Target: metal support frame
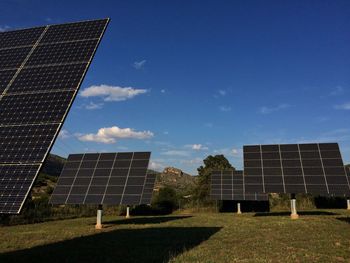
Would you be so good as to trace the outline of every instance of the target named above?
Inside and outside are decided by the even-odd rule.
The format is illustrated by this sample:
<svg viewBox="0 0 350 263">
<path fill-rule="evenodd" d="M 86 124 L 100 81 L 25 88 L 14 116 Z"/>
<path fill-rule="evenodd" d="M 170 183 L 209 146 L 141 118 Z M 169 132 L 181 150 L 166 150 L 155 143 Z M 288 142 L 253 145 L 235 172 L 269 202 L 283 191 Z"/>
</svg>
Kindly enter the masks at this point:
<svg viewBox="0 0 350 263">
<path fill-rule="evenodd" d="M 126 212 L 126 218 L 130 218 L 130 210 L 129 212 L 130 207 L 128 206 L 127 205 Z"/>
<path fill-rule="evenodd" d="M 297 215 L 296 202 L 296 196 L 295 194 L 291 194 L 291 219 L 298 219 L 299 217 L 298 213 Z"/>
<path fill-rule="evenodd" d="M 102 229 L 102 217 L 103 207 L 101 203 L 100 205 L 98 205 L 97 215 L 97 219 L 95 227 L 95 229 Z"/>
<path fill-rule="evenodd" d="M 237 206 L 237 214 L 242 214 L 241 209 L 241 205 L 238 201 Z"/>
</svg>

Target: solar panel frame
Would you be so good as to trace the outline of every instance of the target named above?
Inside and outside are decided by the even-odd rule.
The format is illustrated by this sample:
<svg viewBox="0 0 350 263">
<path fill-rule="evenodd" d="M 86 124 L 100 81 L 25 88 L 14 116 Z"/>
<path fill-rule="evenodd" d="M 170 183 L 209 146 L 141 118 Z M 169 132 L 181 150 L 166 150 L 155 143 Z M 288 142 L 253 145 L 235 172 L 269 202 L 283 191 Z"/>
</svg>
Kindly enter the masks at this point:
<svg viewBox="0 0 350 263">
<path fill-rule="evenodd" d="M 337 143 L 311 143 L 307 144 L 287 144 L 265 145 L 251 145 L 243 147 L 244 157 L 244 170 L 246 174 L 246 191 L 259 191 L 265 193 L 306 193 L 328 195 L 349 195 L 350 191 L 349 179 L 345 176 L 345 172 L 341 154 Z"/>
<path fill-rule="evenodd" d="M 33 28 L 16 31 L 8 31 L 0 34 L 0 43 L 5 43 L 0 49 L 0 76 L 8 75 L 13 73 L 11 80 L 7 77 L 0 77 L 0 104 L 3 103 L 1 114 L 13 117 L 11 121 L 0 117 L 0 129 L 6 129 L 11 127 L 53 124 L 57 125 L 57 129 L 48 146 L 46 141 L 45 143 L 46 151 L 41 153 L 39 158 L 34 161 L 29 159 L 19 160 L 17 158 L 5 160 L 6 163 L 0 163 L 0 165 L 11 165 L 16 166 L 33 164 L 37 165 L 38 170 L 19 206 L 17 212 L 4 206 L 0 206 L 0 213 L 19 213 L 30 191 L 42 165 L 52 146 L 73 103 L 79 88 L 84 78 L 106 29 L 110 19 L 90 20 L 88 23 L 99 23 L 104 25 L 102 29 L 98 32 L 98 36 L 95 40 L 89 39 L 87 41 L 83 39 L 79 40 L 70 41 L 72 46 L 74 42 L 85 43 L 92 43 L 94 40 L 95 46 L 89 50 L 90 54 L 88 56 L 84 55 L 85 70 L 80 70 L 79 74 L 81 74 L 79 81 L 76 78 L 74 83 L 70 82 L 71 87 L 66 90 L 60 87 L 55 90 L 56 94 L 66 94 L 70 92 L 71 99 L 67 101 L 65 109 L 53 119 L 49 116 L 42 119 L 37 118 L 37 122 L 33 122 L 35 116 L 34 111 L 31 115 L 26 112 L 21 113 L 29 117 L 26 119 L 22 116 L 12 107 L 6 104 L 9 100 L 20 99 L 21 96 L 25 97 L 36 96 L 46 96 L 42 94 L 53 92 L 51 90 L 43 88 L 40 90 L 22 89 L 11 89 L 11 85 L 16 83 L 17 78 L 22 72 L 39 70 L 52 65 L 43 64 L 45 61 L 40 64 L 30 62 L 31 57 L 38 47 L 54 47 L 56 43 L 41 42 L 46 33 L 51 28 L 56 26 L 52 25 L 43 27 Z M 83 61 L 70 61 L 63 59 L 65 63 L 61 64 L 62 67 L 66 66 L 75 67 L 69 64 L 79 65 Z M 68 29 L 74 24 L 84 24 L 88 21 L 62 24 L 61 27 Z M 36 34 L 32 32 L 40 32 L 40 35 L 35 40 L 31 39 L 31 34 Z M 13 114 L 5 110 L 4 104 L 13 110 Z M 18 41 L 14 40 L 14 35 L 17 35 Z M 4 197 L 0 196 L 0 205 Z M 64 47 L 65 41 L 60 41 Z M 51 85 L 50 81 L 45 85 Z M 20 34 L 26 32 L 29 34 Z M 12 43 L 12 45 L 7 44 Z"/>
<path fill-rule="evenodd" d="M 49 202 L 52 204 L 112 204 L 116 205 L 125 204 L 130 205 L 149 204 L 151 200 L 155 180 L 155 176 L 146 172 L 149 164 L 150 152 L 132 152 L 128 153 L 122 152 L 120 153 L 100 153 L 78 154 L 69 155 L 66 163 L 59 178 L 56 188 L 54 190 Z M 128 164 L 126 167 L 125 162 Z"/>
<path fill-rule="evenodd" d="M 216 200 L 224 200 L 247 201 L 268 201 L 268 196 L 267 194 L 255 192 L 256 193 L 246 192 L 245 187 L 245 176 L 243 171 L 239 170 L 217 170 L 211 172 L 211 184 L 210 195 L 211 199 Z"/>
</svg>

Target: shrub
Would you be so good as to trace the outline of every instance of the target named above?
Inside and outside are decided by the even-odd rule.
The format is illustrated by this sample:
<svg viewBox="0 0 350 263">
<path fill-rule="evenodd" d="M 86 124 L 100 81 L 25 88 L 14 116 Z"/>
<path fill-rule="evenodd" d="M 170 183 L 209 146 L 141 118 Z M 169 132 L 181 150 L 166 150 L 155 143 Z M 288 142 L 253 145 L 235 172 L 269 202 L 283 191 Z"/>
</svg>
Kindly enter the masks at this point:
<svg viewBox="0 0 350 263">
<path fill-rule="evenodd" d="M 158 193 L 154 198 L 153 202 L 152 203 L 152 208 L 159 211 L 159 213 L 164 214 L 168 214 L 173 212 L 178 206 L 178 201 L 176 193 L 174 189 L 169 187 L 165 187 L 160 189 Z"/>
</svg>

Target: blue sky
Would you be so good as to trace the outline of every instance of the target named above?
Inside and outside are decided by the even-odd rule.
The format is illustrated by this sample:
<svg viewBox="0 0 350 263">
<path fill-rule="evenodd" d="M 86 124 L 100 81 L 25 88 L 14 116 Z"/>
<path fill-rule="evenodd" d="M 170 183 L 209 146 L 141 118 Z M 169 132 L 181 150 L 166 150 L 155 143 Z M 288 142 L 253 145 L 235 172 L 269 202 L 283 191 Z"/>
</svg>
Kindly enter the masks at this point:
<svg viewBox="0 0 350 263">
<path fill-rule="evenodd" d="M 174 166 L 194 174 L 206 155 L 223 153 L 236 168 L 242 168 L 242 146 L 248 144 L 315 142 L 339 142 L 345 163 L 350 163 L 350 2 L 345 1 L 21 1 L 4 1 L 0 3 L 0 30 L 5 30 L 98 18 L 110 17 L 111 21 L 58 140 L 52 151 L 66 157 L 69 153 L 91 151 L 152 151 L 152 167 L 158 169 L 168 166 Z"/>
</svg>

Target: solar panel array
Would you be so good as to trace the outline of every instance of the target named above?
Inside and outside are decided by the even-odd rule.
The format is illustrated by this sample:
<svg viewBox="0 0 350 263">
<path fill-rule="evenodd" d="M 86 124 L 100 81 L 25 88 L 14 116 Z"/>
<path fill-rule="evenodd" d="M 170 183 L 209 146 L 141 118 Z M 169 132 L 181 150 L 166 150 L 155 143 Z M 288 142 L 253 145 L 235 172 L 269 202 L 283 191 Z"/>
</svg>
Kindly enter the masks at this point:
<svg viewBox="0 0 350 263">
<path fill-rule="evenodd" d="M 256 193 L 308 193 L 326 195 L 349 195 L 350 189 L 349 182 L 344 167 L 338 144 L 336 143 L 314 143 L 310 144 L 292 144 L 270 145 L 258 145 L 244 146 L 243 150 L 244 156 L 245 188 L 247 192 Z"/>
<path fill-rule="evenodd" d="M 19 213 L 38 173 L 61 127 L 103 34 L 108 23 L 108 19 L 40 27 L 0 33 L 0 170 L 0 213 Z"/>
<path fill-rule="evenodd" d="M 235 200 L 239 201 L 243 200 L 260 201 L 268 201 L 268 195 L 261 193 L 248 193 L 245 191 L 244 176 L 243 171 L 237 170 L 225 170 L 223 171 L 213 171 L 211 174 L 211 191 L 210 195 L 212 200 Z"/>
<path fill-rule="evenodd" d="M 59 178 L 57 185 L 53 192 L 50 201 L 53 204 L 113 204 L 117 205 L 122 204 L 128 205 L 149 204 L 151 200 L 155 179 L 155 174 L 146 175 L 151 152 L 126 152 L 124 153 L 97 153 L 75 154 L 69 155 L 68 159 Z"/>
</svg>

